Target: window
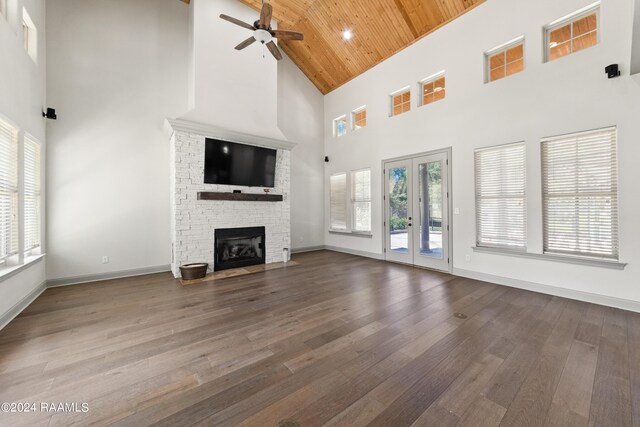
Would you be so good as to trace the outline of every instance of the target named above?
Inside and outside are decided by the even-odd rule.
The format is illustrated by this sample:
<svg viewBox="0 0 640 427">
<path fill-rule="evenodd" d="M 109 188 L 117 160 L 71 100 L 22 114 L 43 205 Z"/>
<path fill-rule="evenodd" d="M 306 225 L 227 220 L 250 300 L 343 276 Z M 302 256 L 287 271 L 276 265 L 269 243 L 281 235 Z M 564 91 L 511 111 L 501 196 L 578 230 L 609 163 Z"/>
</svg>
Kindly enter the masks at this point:
<svg viewBox="0 0 640 427">
<path fill-rule="evenodd" d="M 522 37 L 489 51 L 485 55 L 487 70 L 487 82 L 492 82 L 520 72 L 524 70 L 524 40 Z"/>
<path fill-rule="evenodd" d="M 370 169 L 363 169 L 345 173 L 339 173 L 335 174 L 330 177 L 330 231 L 358 233 L 371 233 L 371 173 Z M 350 194 L 346 194 L 348 190 Z"/>
<path fill-rule="evenodd" d="M 549 138 L 542 140 L 544 252 L 562 254 L 618 259 L 618 231 L 616 135 L 616 127 Z"/>
<path fill-rule="evenodd" d="M 22 28 L 24 48 L 30 57 L 35 61 L 37 61 L 37 30 L 27 11 L 23 7 L 23 17 Z"/>
<path fill-rule="evenodd" d="M 17 161 L 18 134 L 16 129 L 4 121 L 0 120 L 0 262 L 5 263 L 7 258 L 18 253 L 18 184 Z"/>
<path fill-rule="evenodd" d="M 421 89 L 422 95 L 421 101 L 421 105 L 426 105 L 441 100 L 445 98 L 445 78 L 444 73 L 439 73 L 420 82 Z"/>
<path fill-rule="evenodd" d="M 395 93 L 391 95 L 391 116 L 396 116 L 406 112 L 410 111 L 411 105 L 411 93 L 409 88 L 407 88 Z"/>
<path fill-rule="evenodd" d="M 367 114 L 366 105 L 357 109 L 352 112 L 352 117 L 353 129 L 356 130 L 360 129 L 366 126 L 367 122 Z"/>
<path fill-rule="evenodd" d="M 339 137 L 344 136 L 347 132 L 347 120 L 345 115 L 342 116 L 335 119 L 334 120 L 334 135 L 335 137 Z"/>
<path fill-rule="evenodd" d="M 351 172 L 351 192 L 352 214 L 352 232 L 371 232 L 371 173 L 370 169 L 366 169 Z"/>
<path fill-rule="evenodd" d="M 29 135 L 25 135 L 24 142 L 24 210 L 23 214 L 24 218 L 24 248 L 25 252 L 31 251 L 39 247 L 41 243 L 41 191 L 40 186 L 41 178 L 40 173 L 41 167 L 40 144 Z"/>
<path fill-rule="evenodd" d="M 340 173 L 330 176 L 330 230 L 347 230 L 347 173 Z"/>
<path fill-rule="evenodd" d="M 477 246 L 496 247 L 525 250 L 526 244 L 525 147 L 524 142 L 475 150 L 475 157 Z"/>
<path fill-rule="evenodd" d="M 24 20 L 22 24 L 23 40 L 23 45 L 24 49 L 28 52 L 29 48 L 29 40 L 30 36 L 29 32 L 29 28 L 26 22 Z"/>
<path fill-rule="evenodd" d="M 545 39 L 547 48 L 546 53 L 546 60 L 551 61 L 585 49 L 594 46 L 598 43 L 599 9 L 599 3 L 554 22 L 545 28 Z"/>
</svg>

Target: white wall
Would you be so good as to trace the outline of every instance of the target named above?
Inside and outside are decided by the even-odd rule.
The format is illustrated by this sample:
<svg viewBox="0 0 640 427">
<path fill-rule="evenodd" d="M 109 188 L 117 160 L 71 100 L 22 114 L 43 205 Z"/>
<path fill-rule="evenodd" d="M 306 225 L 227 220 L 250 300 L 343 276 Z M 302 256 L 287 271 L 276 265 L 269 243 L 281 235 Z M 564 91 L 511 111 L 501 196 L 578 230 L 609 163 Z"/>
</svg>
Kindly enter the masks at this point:
<svg viewBox="0 0 640 427">
<path fill-rule="evenodd" d="M 290 185 L 291 203 L 291 244 L 293 249 L 313 248 L 324 244 L 324 207 L 323 203 L 324 185 L 324 127 L 324 97 L 288 57 L 284 55 L 284 59 L 278 62 L 278 125 L 286 139 L 298 143 L 291 153 L 291 181 Z"/>
<path fill-rule="evenodd" d="M 169 144 L 162 130 L 165 118 L 179 115 L 187 110 L 188 6 L 176 0 L 116 0 L 107 2 L 99 0 L 58 0 L 48 3 L 48 100 L 58 110 L 58 120 L 48 126 L 50 146 L 48 161 L 48 221 L 49 261 L 47 267 L 48 280 L 166 265 L 170 262 L 169 217 Z M 102 265 L 102 256 L 109 256 L 111 262 Z"/>
<path fill-rule="evenodd" d="M 251 24 L 259 17 L 259 13 L 236 0 L 193 0 L 190 19 L 192 27 L 190 51 L 190 111 L 180 118 L 250 134 L 295 142 L 297 145 L 292 152 L 291 199 L 291 241 L 293 249 L 319 246 L 323 244 L 323 104 L 323 96 L 285 54 L 283 60 L 277 62 L 265 47 L 256 42 L 241 51 L 235 51 L 235 46 L 252 35 L 250 31 L 218 18 L 221 12 Z M 277 28 L 275 20 L 272 25 Z"/>
<path fill-rule="evenodd" d="M 9 16 L 7 21 L 0 15 L 0 90 L 0 113 L 43 142 L 45 135 L 45 122 L 41 114 L 46 97 L 45 85 L 46 81 L 46 55 L 45 0 L 7 0 Z M 24 6 L 27 10 L 38 30 L 38 59 L 37 63 L 30 58 L 23 48 L 22 28 L 22 12 Z"/>
<path fill-rule="evenodd" d="M 46 55 L 45 0 L 8 0 L 8 21 L 0 14 L 0 114 L 23 130 L 34 136 L 41 143 L 46 156 L 45 123 L 41 113 L 46 103 Z M 0 283 L 0 317 L 45 281 L 44 262 L 40 261 L 36 264 Z M 37 63 L 30 58 L 23 48 L 21 25 L 23 7 L 25 7 L 38 30 L 38 46 Z"/>
<path fill-rule="evenodd" d="M 49 24 L 49 54 L 48 89 L 49 103 L 58 109 L 59 120 L 49 126 L 48 133 L 51 147 L 48 160 L 49 226 L 49 260 L 47 274 L 49 280 L 162 266 L 170 263 L 169 142 L 161 130 L 165 117 L 186 119 L 251 134 L 287 139 L 298 143 L 292 154 L 292 239 L 294 248 L 323 245 L 323 212 L 322 205 L 323 97 L 298 69 L 286 58 L 278 63 L 270 56 L 263 57 L 257 43 L 240 53 L 232 48 L 252 33 L 218 18 L 222 12 L 252 22 L 258 13 L 234 0 L 195 0 L 188 6 L 176 0 L 101 1 L 97 0 L 60 0 L 49 3 L 47 17 Z M 109 264 L 101 264 L 102 255 L 111 257 Z"/>
<path fill-rule="evenodd" d="M 331 161 L 325 170 L 325 183 L 331 173 L 367 167 L 372 167 L 373 197 L 373 239 L 325 234 L 327 245 L 379 254 L 382 250 L 381 160 L 448 147 L 453 147 L 453 205 L 460 209 L 460 215 L 453 215 L 453 266 L 459 269 L 640 302 L 640 224 L 636 217 L 640 204 L 636 189 L 640 176 L 636 161 L 640 156 L 640 146 L 637 142 L 640 131 L 640 86 L 628 76 L 632 34 L 633 0 L 603 0 L 601 43 L 595 47 L 550 63 L 542 63 L 542 26 L 589 4 L 590 0 L 544 0 L 533 2 L 522 0 L 491 0 L 384 62 L 325 97 L 325 147 Z M 622 271 L 471 252 L 475 241 L 473 154 L 475 148 L 525 140 L 527 145 L 528 213 L 528 251 L 542 253 L 541 185 L 539 143 L 542 137 L 602 127 L 617 125 L 619 134 L 620 260 L 630 264 Z M 491 84 L 483 84 L 483 52 L 521 35 L 526 35 L 526 71 Z M 446 69 L 446 100 L 424 107 L 416 108 L 417 81 Z M 368 127 L 338 139 L 332 137 L 331 120 L 363 104 L 368 105 Z M 413 87 L 412 111 L 390 119 L 388 94 L 407 85 Z M 604 66 L 619 62 L 625 75 L 611 81 L 605 77 Z M 325 189 L 325 230 L 328 230 L 328 193 Z"/>
<path fill-rule="evenodd" d="M 190 110 L 182 118 L 244 133 L 279 139 L 284 139 L 278 127 L 277 118 L 278 63 L 260 43 L 256 42 L 239 52 L 234 49 L 236 45 L 253 35 L 251 31 L 219 18 L 222 13 L 251 24 L 259 17 L 259 13 L 236 0 L 193 0 L 191 6 L 191 35 L 192 75 L 193 81 Z"/>
</svg>

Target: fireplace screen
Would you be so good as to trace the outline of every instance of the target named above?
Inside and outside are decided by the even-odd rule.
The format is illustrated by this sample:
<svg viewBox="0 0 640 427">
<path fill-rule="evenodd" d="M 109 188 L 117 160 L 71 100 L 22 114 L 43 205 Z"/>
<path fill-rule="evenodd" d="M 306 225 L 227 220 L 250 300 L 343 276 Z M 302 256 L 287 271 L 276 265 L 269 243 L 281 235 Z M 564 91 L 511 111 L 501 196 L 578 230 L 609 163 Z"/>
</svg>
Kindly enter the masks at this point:
<svg viewBox="0 0 640 427">
<path fill-rule="evenodd" d="M 215 271 L 261 264 L 265 263 L 265 227 L 253 227 L 249 228 L 215 229 L 215 256 L 214 269 Z"/>
</svg>

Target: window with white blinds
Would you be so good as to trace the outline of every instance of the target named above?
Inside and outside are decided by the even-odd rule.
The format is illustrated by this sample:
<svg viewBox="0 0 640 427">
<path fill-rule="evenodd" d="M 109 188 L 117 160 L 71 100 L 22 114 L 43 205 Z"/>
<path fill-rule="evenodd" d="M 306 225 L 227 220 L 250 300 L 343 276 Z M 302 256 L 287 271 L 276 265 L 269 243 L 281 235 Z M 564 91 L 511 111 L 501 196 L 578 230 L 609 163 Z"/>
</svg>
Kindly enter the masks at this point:
<svg viewBox="0 0 640 427">
<path fill-rule="evenodd" d="M 24 209 L 23 213 L 24 219 L 24 250 L 29 251 L 39 247 L 41 243 L 41 190 L 40 185 L 41 179 L 40 175 L 41 165 L 40 144 L 29 135 L 25 135 L 24 142 Z"/>
<path fill-rule="evenodd" d="M 18 137 L 17 130 L 7 123 L 0 119 L 0 261 L 4 261 L 8 257 L 18 252 L 18 191 L 17 156 Z"/>
<path fill-rule="evenodd" d="M 618 213 L 616 139 L 617 129 L 613 127 L 599 130 L 542 139 L 544 249 L 545 253 L 553 253 L 614 259 L 618 259 Z"/>
<path fill-rule="evenodd" d="M 330 228 L 333 230 L 347 230 L 347 173 L 340 173 L 330 176 Z"/>
<path fill-rule="evenodd" d="M 371 173 L 370 169 L 365 169 L 351 172 L 351 187 L 352 221 L 352 231 L 359 232 L 371 232 Z"/>
<path fill-rule="evenodd" d="M 525 147 L 524 143 L 511 144 L 475 150 L 476 211 L 477 245 L 485 247 L 493 247 L 524 250 L 526 246 L 526 185 L 525 162 Z"/>
</svg>

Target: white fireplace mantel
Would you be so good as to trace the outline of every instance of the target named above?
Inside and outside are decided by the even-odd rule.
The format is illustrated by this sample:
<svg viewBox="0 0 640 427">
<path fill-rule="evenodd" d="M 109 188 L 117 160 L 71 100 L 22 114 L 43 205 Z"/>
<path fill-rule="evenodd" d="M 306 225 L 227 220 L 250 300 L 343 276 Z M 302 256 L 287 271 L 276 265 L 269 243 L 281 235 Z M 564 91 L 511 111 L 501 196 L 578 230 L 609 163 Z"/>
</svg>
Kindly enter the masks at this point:
<svg viewBox="0 0 640 427">
<path fill-rule="evenodd" d="M 182 119 L 171 119 L 167 118 L 165 122 L 164 130 L 169 140 L 172 134 L 177 131 L 202 135 L 208 137 L 227 141 L 247 144 L 275 149 L 292 150 L 298 143 L 242 133 L 202 123 L 194 122 Z"/>
</svg>

